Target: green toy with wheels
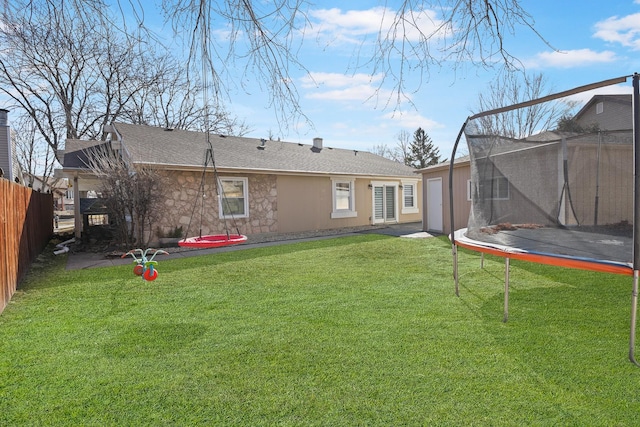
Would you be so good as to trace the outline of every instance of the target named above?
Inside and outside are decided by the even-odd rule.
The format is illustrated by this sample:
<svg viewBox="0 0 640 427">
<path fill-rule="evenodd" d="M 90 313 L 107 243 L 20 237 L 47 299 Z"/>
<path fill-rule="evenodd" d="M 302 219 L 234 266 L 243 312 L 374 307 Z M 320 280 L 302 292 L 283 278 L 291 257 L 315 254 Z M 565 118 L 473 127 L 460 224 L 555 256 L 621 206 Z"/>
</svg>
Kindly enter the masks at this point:
<svg viewBox="0 0 640 427">
<path fill-rule="evenodd" d="M 158 276 L 158 271 L 156 267 L 158 262 L 153 259 L 159 254 L 168 254 L 168 252 L 151 248 L 145 250 L 139 249 L 133 249 L 122 255 L 121 259 L 129 256 L 133 257 L 135 265 L 133 269 L 134 274 L 142 277 L 143 280 L 148 281 L 154 281 Z M 150 259 L 148 256 L 152 250 Z"/>
</svg>

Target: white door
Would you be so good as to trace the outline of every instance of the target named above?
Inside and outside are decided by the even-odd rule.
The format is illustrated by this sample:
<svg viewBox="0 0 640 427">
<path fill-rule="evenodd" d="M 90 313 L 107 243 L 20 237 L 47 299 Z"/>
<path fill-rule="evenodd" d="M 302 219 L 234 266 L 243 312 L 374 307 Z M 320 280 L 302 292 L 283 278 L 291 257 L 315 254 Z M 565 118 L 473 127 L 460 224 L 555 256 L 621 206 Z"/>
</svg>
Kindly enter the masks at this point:
<svg viewBox="0 0 640 427">
<path fill-rule="evenodd" d="M 373 190 L 373 202 L 374 208 L 373 223 L 396 222 L 396 213 L 397 209 L 396 202 L 396 185 L 374 185 Z"/>
<path fill-rule="evenodd" d="M 442 232 L 443 230 L 443 211 L 442 178 L 427 179 L 427 230 Z"/>
</svg>

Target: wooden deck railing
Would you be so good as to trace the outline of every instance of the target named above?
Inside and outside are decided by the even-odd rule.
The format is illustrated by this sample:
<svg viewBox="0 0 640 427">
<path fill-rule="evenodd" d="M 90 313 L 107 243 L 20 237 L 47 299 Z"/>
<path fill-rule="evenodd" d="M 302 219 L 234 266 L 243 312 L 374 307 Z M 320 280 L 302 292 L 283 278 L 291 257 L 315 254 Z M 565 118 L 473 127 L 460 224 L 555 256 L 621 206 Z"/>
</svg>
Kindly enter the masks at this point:
<svg viewBox="0 0 640 427">
<path fill-rule="evenodd" d="M 0 312 L 2 312 L 15 292 L 19 283 L 24 277 L 31 263 L 43 250 L 53 234 L 53 198 L 51 194 L 44 194 L 4 179 L 0 179 Z"/>
</svg>

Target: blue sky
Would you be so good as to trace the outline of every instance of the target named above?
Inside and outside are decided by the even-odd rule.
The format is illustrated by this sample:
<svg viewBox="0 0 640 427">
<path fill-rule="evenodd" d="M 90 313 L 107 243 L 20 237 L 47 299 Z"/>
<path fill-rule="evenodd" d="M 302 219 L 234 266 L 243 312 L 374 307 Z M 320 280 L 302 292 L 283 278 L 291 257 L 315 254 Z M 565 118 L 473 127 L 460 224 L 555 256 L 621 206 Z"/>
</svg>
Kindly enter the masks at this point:
<svg viewBox="0 0 640 427">
<path fill-rule="evenodd" d="M 242 81 L 246 91 L 241 88 L 239 80 L 229 86 L 228 99 L 222 101 L 227 109 L 251 128 L 247 136 L 261 138 L 272 136 L 287 141 L 311 144 L 313 137 L 323 137 L 325 146 L 366 151 L 380 145 L 396 146 L 400 131 L 412 133 L 419 127 L 425 129 L 443 157 L 448 158 L 456 136 L 465 119 L 477 108 L 479 92 L 486 92 L 489 84 L 497 76 L 497 70 L 476 68 L 464 65 L 455 71 L 446 65 L 432 68 L 420 85 L 418 73 L 411 75 L 407 82 L 408 89 L 419 89 L 410 95 L 411 102 L 388 102 L 391 86 L 379 86 L 383 76 L 379 73 L 372 74 L 370 68 L 355 69 L 353 64 L 367 59 L 384 14 L 394 13 L 393 7 L 400 1 L 387 0 L 318 0 L 307 9 L 308 25 L 299 29 L 305 40 L 299 46 L 298 57 L 312 76 L 292 66 L 288 72 L 299 93 L 302 109 L 314 126 L 301 122 L 280 127 L 268 96 L 258 83 L 247 76 Z M 521 0 L 522 7 L 531 15 L 536 31 L 544 37 L 547 44 L 526 27 L 516 27 L 506 38 L 506 48 L 523 63 L 528 73 L 543 73 L 548 88 L 555 92 L 640 71 L 640 0 L 595 1 L 591 0 Z M 120 0 L 121 5 L 134 4 L 136 9 L 144 9 L 145 22 L 167 37 L 171 34 L 170 25 L 161 25 L 159 0 L 141 0 L 130 3 L 126 0 Z M 609 88 L 598 93 L 631 93 L 631 80 L 627 84 Z M 223 38 L 227 29 L 221 20 L 217 33 Z M 427 13 L 434 22 L 443 17 L 427 9 Z M 581 94 L 585 101 L 593 94 Z M 258 4 L 266 0 L 251 0 Z"/>
<path fill-rule="evenodd" d="M 298 56 L 314 77 L 314 83 L 303 73 L 292 70 L 291 76 L 299 91 L 304 112 L 313 122 L 313 127 L 302 125 L 281 132 L 268 103 L 268 97 L 252 86 L 250 96 L 239 90 L 232 90 L 226 107 L 254 129 L 246 136 L 267 137 L 269 133 L 286 141 L 310 143 L 315 136 L 323 137 L 325 146 L 363 150 L 370 150 L 376 145 L 385 144 L 391 147 L 397 145 L 399 131 L 413 132 L 419 127 L 425 129 L 444 157 L 448 157 L 455 138 L 464 120 L 477 105 L 478 94 L 485 90 L 498 71 L 467 67 L 455 72 L 446 66 L 432 69 L 428 78 L 411 97 L 413 104 L 391 102 L 385 109 L 387 89 L 383 87 L 377 102 L 373 101 L 381 75 L 366 74 L 364 70 L 353 70 L 354 52 L 361 47 L 363 38 L 374 40 L 383 10 L 378 1 L 323 1 L 309 9 L 310 26 L 305 29 L 305 39 Z M 507 40 L 507 47 L 525 66 L 529 73 L 543 73 L 549 88 L 555 92 L 640 71 L 640 0 L 594 1 L 529 0 L 521 3 L 534 19 L 536 29 L 557 51 L 552 49 L 525 27 L 519 27 Z M 606 93 L 631 93 L 631 80 L 627 85 L 607 88 Z"/>
</svg>

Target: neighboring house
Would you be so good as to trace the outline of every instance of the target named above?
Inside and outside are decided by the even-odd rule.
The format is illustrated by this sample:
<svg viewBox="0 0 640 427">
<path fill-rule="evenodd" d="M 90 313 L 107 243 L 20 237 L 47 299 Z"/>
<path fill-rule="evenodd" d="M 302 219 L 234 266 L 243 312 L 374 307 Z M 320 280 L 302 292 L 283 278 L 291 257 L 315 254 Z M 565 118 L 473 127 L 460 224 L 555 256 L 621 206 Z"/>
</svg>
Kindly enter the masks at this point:
<svg viewBox="0 0 640 427">
<path fill-rule="evenodd" d="M 585 127 L 596 125 L 603 132 L 584 135 L 564 132 L 547 131 L 513 143 L 503 155 L 495 156 L 501 147 L 494 147 L 492 161 L 484 166 L 492 169 L 490 182 L 473 182 L 469 156 L 455 160 L 453 178 L 454 229 L 466 228 L 471 212 L 471 201 L 475 194 L 490 190 L 495 192 L 495 196 L 482 198 L 489 201 L 493 215 L 492 223 L 509 222 L 515 218 L 527 218 L 528 222 L 545 224 L 556 219 L 564 224 L 613 224 L 631 222 L 632 208 L 632 147 L 631 143 L 632 115 L 631 95 L 596 95 L 574 117 L 576 122 Z M 447 233 L 451 232 L 449 192 L 449 161 L 420 170 L 423 183 L 423 222 L 425 230 Z M 572 201 L 568 192 L 563 192 L 564 180 L 563 162 L 565 154 L 571 164 L 568 182 Z M 620 165 L 600 174 L 596 173 L 600 158 L 610 164 Z M 576 178 L 574 171 L 592 171 L 594 179 L 588 182 Z M 534 182 L 523 172 L 533 168 L 539 173 L 540 178 Z M 557 191 L 558 198 L 548 197 L 548 191 Z M 552 218 L 542 212 L 557 212 L 557 218 Z M 477 163 L 478 168 L 484 167 L 480 158 Z M 528 153 L 525 157 L 520 151 L 519 146 Z M 582 202 L 572 204 L 573 200 Z"/>
<path fill-rule="evenodd" d="M 201 181 L 207 149 L 206 134 L 198 132 L 116 123 L 104 130 L 110 135 L 108 141 L 67 141 L 64 152 L 58 154 L 63 166 L 62 172 L 72 180 L 76 201 L 90 190 L 98 190 L 101 184 L 85 165 L 93 150 L 105 146 L 117 151 L 132 164 L 154 168 L 167 178 L 159 195 L 164 198 L 164 208 L 154 229 L 167 233 L 181 225 L 185 231 L 191 222 L 190 235 L 197 235 L 201 226 L 204 234 L 215 234 L 226 231 L 234 223 L 242 234 L 299 232 L 376 224 L 414 222 L 421 221 L 420 205 L 421 181 L 412 168 L 368 152 L 324 147 L 322 138 L 314 138 L 313 145 L 219 135 L 210 135 L 216 167 L 222 186 L 234 190 L 224 193 L 231 204 L 223 207 L 220 199 L 216 199 L 211 164 L 205 176 L 205 213 L 200 220 Z M 76 207 L 76 227 L 80 226 L 81 214 Z"/>
<path fill-rule="evenodd" d="M 22 176 L 22 182 L 37 191 L 45 193 L 52 193 L 54 202 L 54 210 L 60 211 L 65 210 L 65 206 L 72 205 L 72 200 L 67 198 L 69 191 L 68 187 L 69 182 L 67 178 L 59 178 L 49 177 L 46 179 L 42 176 L 30 174 L 25 172 Z M 72 206 L 70 210 L 74 210 Z"/>
<path fill-rule="evenodd" d="M 597 125 L 600 130 L 627 130 L 632 129 L 633 125 L 632 120 L 632 94 L 625 95 L 594 95 L 574 117 L 576 123 L 587 129 L 590 125 Z"/>
</svg>

